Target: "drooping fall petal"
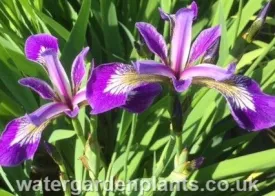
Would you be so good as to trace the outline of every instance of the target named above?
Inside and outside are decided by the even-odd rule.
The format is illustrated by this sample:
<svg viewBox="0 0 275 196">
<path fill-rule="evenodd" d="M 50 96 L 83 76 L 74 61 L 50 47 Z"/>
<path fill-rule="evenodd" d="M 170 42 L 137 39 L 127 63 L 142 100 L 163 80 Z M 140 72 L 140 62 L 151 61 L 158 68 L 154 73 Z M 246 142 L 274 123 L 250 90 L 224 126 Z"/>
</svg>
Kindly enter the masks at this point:
<svg viewBox="0 0 275 196">
<path fill-rule="evenodd" d="M 131 110 L 131 104 L 128 103 L 132 100 L 136 100 L 133 98 L 134 94 L 140 95 L 139 90 L 143 91 L 143 86 L 152 83 L 156 83 L 160 79 L 156 76 L 150 75 L 139 75 L 136 71 L 133 66 L 120 63 L 110 63 L 108 64 L 104 64 L 94 69 L 93 73 L 90 78 L 87 85 L 87 100 L 92 108 L 92 113 L 95 114 L 102 113 L 118 107 L 122 107 L 126 106 L 130 110 L 137 111 L 141 111 L 145 110 L 144 106 L 149 106 L 149 104 L 141 103 L 143 104 L 138 105 L 138 102 Z M 149 94 L 153 91 L 156 92 L 158 87 L 152 87 L 153 89 Z M 152 99 L 147 99 L 147 101 L 151 103 Z M 136 108 L 139 107 L 139 109 Z"/>
<path fill-rule="evenodd" d="M 135 67 L 137 72 L 140 74 L 148 74 L 164 76 L 170 78 L 175 78 L 173 70 L 169 67 L 168 66 L 161 63 L 155 62 L 157 61 L 148 60 L 144 60 L 142 61 L 137 61 L 133 63 Z"/>
<path fill-rule="evenodd" d="M 65 111 L 69 109 L 67 107 L 65 104 L 57 103 L 50 103 L 43 106 L 34 112 L 30 114 L 26 114 L 25 116 L 12 120 L 6 127 L 0 138 L 0 166 L 14 166 L 19 164 L 28 159 L 32 159 L 38 147 L 40 140 L 42 132 L 47 125 L 51 120 Z"/>
<path fill-rule="evenodd" d="M 231 63 L 227 69 L 225 69 L 215 65 L 209 64 L 201 64 L 199 65 L 190 67 L 186 69 L 182 72 L 180 76 L 180 80 L 184 80 L 193 78 L 197 77 L 210 78 L 218 81 L 220 80 L 224 80 L 229 78 L 234 74 L 236 65 Z"/>
<path fill-rule="evenodd" d="M 217 90 L 225 97 L 230 107 L 231 112 L 235 120 L 240 127 L 253 131 L 257 131 L 275 126 L 275 118 L 274 114 L 275 106 L 275 97 L 266 94 L 262 92 L 258 84 L 253 80 L 245 76 L 237 75 L 233 75 L 232 77 L 226 80 L 220 81 L 216 81 L 209 79 L 197 79 L 193 80 L 193 82 L 201 84 Z"/>
<path fill-rule="evenodd" d="M 153 102 L 156 96 L 158 96 L 162 90 L 161 85 L 160 85 L 156 83 L 149 83 L 142 85 L 135 88 L 128 93 L 127 101 L 123 107 L 124 108 L 129 111 L 135 113 L 140 113 L 146 110 Z"/>
</svg>

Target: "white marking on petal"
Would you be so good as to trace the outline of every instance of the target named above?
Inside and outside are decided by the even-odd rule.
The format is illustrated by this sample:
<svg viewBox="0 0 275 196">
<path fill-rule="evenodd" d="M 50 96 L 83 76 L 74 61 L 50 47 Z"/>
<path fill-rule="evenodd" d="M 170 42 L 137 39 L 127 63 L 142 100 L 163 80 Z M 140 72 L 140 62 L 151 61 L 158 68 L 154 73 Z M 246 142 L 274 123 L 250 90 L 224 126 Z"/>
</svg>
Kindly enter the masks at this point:
<svg viewBox="0 0 275 196">
<path fill-rule="evenodd" d="M 248 92 L 246 87 L 245 84 L 247 79 L 243 77 L 238 76 L 234 76 L 236 77 L 233 77 L 233 81 L 235 82 L 236 86 L 232 86 L 232 90 L 225 96 L 230 97 L 234 104 L 233 107 L 235 107 L 237 109 L 246 110 L 244 109 L 249 109 L 253 111 L 256 111 L 255 106 L 254 104 L 252 95 Z"/>
<path fill-rule="evenodd" d="M 129 65 L 125 65 L 121 64 L 116 68 L 115 72 L 110 78 L 107 83 L 107 85 L 105 89 L 104 88 L 104 93 L 106 93 L 108 92 L 114 95 L 123 94 L 124 94 L 128 92 L 132 89 L 139 83 L 136 79 L 136 75 L 137 75 L 133 67 Z"/>
<path fill-rule="evenodd" d="M 22 118 L 21 120 L 20 118 L 20 124 L 13 140 L 11 141 L 10 146 L 12 146 L 16 144 L 18 144 L 21 146 L 28 144 L 32 144 L 36 142 L 40 138 L 41 134 L 45 127 L 48 123 L 46 122 L 38 127 L 33 124 L 26 118 Z"/>
<path fill-rule="evenodd" d="M 205 78 L 201 78 L 195 79 L 194 78 L 193 83 L 201 84 L 217 90 L 223 94 L 232 104 L 233 109 L 239 109 L 244 110 L 248 109 L 253 111 L 255 112 L 256 110 L 252 94 L 247 90 L 247 83 L 249 79 L 245 77 L 236 75 L 227 80 L 221 81 L 215 81 L 211 79 Z"/>
</svg>

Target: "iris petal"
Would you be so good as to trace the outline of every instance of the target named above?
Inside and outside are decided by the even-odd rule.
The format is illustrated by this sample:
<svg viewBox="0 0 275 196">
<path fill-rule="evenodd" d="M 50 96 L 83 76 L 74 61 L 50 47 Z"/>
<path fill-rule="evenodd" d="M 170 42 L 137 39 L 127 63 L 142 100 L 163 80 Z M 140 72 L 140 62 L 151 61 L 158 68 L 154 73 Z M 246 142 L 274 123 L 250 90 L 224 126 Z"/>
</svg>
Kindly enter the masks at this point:
<svg viewBox="0 0 275 196">
<path fill-rule="evenodd" d="M 38 35 L 33 35 L 27 38 L 25 45 L 25 54 L 27 58 L 28 59 L 36 62 L 43 63 L 43 59 L 41 58 L 41 54 L 47 50 L 51 50 L 55 52 L 56 54 L 58 51 L 58 39 L 48 34 L 36 34 Z"/>
<path fill-rule="evenodd" d="M 49 50 L 41 54 L 41 55 L 43 58 L 49 74 L 49 76 L 55 89 L 62 100 L 68 103 L 69 103 L 72 96 L 71 88 L 69 80 L 67 75 L 61 63 L 58 58 L 57 54 L 53 51 Z"/>
<path fill-rule="evenodd" d="M 156 97 L 157 96 L 161 93 L 162 89 L 161 85 L 154 83 L 145 84 L 131 90 L 128 95 L 127 100 L 124 106 L 122 107 L 124 108 L 130 112 L 136 113 L 140 113 L 146 110 L 153 102 Z"/>
<path fill-rule="evenodd" d="M 194 14 L 193 10 L 185 8 L 182 8 L 176 13 L 174 26 L 171 44 L 171 68 L 178 74 L 182 71 L 184 70 L 186 64 L 188 59 L 191 42 L 192 22 L 193 22 Z"/>
<path fill-rule="evenodd" d="M 175 78 L 173 70 L 169 67 L 163 64 L 159 63 L 155 61 L 149 60 L 145 60 L 143 61 L 138 61 L 133 63 L 136 69 L 139 74 L 148 74 L 164 76 L 170 78 Z"/>
<path fill-rule="evenodd" d="M 25 160 L 32 159 L 38 147 L 40 140 L 42 132 L 47 125 L 50 120 L 63 112 L 68 109 L 66 105 L 57 103 L 50 103 L 45 105 L 34 112 L 28 115 L 12 120 L 6 127 L 0 139 L 0 166 L 14 166 L 19 164 Z"/>
<path fill-rule="evenodd" d="M 45 99 L 52 100 L 56 97 L 55 96 L 53 89 L 44 81 L 37 78 L 29 77 L 28 78 L 24 78 L 19 80 L 19 83 L 24 86 L 28 87 L 37 93 L 41 96 L 41 98 Z"/>
<path fill-rule="evenodd" d="M 216 26 L 202 31 L 198 36 L 192 45 L 190 53 L 189 62 L 190 65 L 204 55 L 207 51 L 217 40 L 221 35 L 221 30 L 220 26 Z"/>
<path fill-rule="evenodd" d="M 136 71 L 133 66 L 119 63 L 110 63 L 99 66 L 95 68 L 88 82 L 87 87 L 87 95 L 86 93 L 88 103 L 91 105 L 93 114 L 102 113 L 118 107 L 122 107 L 127 106 L 127 101 L 129 104 L 129 95 L 133 99 L 133 95 L 139 91 L 139 87 L 143 86 L 149 83 L 157 83 L 153 75 L 139 75 Z M 147 104 L 142 103 L 140 106 L 140 108 Z M 148 102 L 151 102 L 151 99 L 148 99 Z M 129 111 L 132 109 L 128 107 Z"/>
<path fill-rule="evenodd" d="M 85 58 L 89 50 L 89 47 L 85 47 L 81 52 L 75 59 L 72 66 L 71 74 L 72 86 L 74 90 L 78 90 L 84 77 L 86 72 L 85 63 Z"/>
<path fill-rule="evenodd" d="M 155 27 L 150 24 L 142 22 L 138 22 L 140 23 L 136 23 L 136 26 L 144 40 L 146 44 L 151 51 L 152 52 L 159 56 L 164 64 L 167 64 L 167 55 L 168 51 L 166 43 L 162 35 L 157 31 Z"/>
<path fill-rule="evenodd" d="M 222 81 L 217 81 L 209 79 L 196 79 L 192 81 L 215 89 L 219 91 L 226 99 L 230 107 L 231 112 L 235 120 L 239 125 L 241 127 L 253 131 L 257 131 L 275 126 L 275 118 L 274 114 L 275 106 L 275 97 L 266 94 L 262 92 L 258 84 L 253 80 L 245 76 L 235 75 L 230 78 L 226 80 Z"/>
<path fill-rule="evenodd" d="M 225 69 L 215 65 L 209 64 L 201 64 L 196 66 L 190 67 L 186 69 L 181 73 L 180 78 L 181 80 L 192 79 L 190 78 L 201 77 L 210 78 L 218 81 L 220 80 L 224 80 L 230 77 L 234 74 L 236 65 L 231 63 L 227 69 Z"/>
</svg>

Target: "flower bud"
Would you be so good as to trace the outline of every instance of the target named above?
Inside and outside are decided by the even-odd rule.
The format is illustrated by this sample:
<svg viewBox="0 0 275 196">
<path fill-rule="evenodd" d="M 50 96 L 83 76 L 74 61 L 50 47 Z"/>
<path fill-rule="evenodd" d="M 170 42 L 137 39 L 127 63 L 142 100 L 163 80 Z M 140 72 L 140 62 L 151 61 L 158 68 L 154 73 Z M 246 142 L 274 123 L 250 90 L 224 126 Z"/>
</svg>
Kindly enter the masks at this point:
<svg viewBox="0 0 275 196">
<path fill-rule="evenodd" d="M 186 161 L 183 163 L 182 163 L 176 168 L 173 171 L 169 176 L 168 179 L 174 181 L 181 181 L 186 179 L 193 171 L 197 169 L 203 164 L 204 158 L 205 157 L 200 157 L 190 161 Z"/>
<path fill-rule="evenodd" d="M 271 1 L 270 0 L 260 12 L 255 20 L 252 24 L 248 31 L 243 35 L 243 37 L 247 42 L 251 43 L 256 35 L 257 35 L 263 26 L 265 22 L 268 10 L 269 10 L 271 3 Z"/>
<path fill-rule="evenodd" d="M 46 141 L 44 143 L 45 148 L 47 152 L 52 158 L 56 163 L 56 164 L 61 165 L 63 164 L 63 160 L 60 154 L 56 148 L 54 148 L 56 147 Z"/>
</svg>

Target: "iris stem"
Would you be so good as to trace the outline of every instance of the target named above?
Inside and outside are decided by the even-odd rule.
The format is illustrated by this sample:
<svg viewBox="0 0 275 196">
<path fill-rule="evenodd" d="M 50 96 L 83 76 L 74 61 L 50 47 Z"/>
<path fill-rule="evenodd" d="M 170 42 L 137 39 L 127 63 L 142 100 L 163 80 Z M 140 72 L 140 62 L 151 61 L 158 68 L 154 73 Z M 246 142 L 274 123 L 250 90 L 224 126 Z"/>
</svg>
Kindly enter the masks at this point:
<svg viewBox="0 0 275 196">
<path fill-rule="evenodd" d="M 68 173 L 66 167 L 64 163 L 64 160 L 61 153 L 60 148 L 57 142 L 53 142 L 55 143 L 53 144 L 56 150 L 56 153 L 51 154 L 52 157 L 54 161 L 55 161 L 59 168 L 60 172 L 60 177 L 59 175 L 60 180 L 62 183 L 62 185 L 65 185 L 64 195 L 67 196 L 71 196 L 71 192 L 70 181 Z"/>
<path fill-rule="evenodd" d="M 137 114 L 133 114 L 132 118 L 132 122 L 130 135 L 126 150 L 126 154 L 124 166 L 124 179 L 126 183 L 127 177 L 128 167 L 127 169 L 129 155 L 131 146 L 132 146 L 133 141 L 136 129 L 137 119 L 138 115 Z"/>
<path fill-rule="evenodd" d="M 61 172 L 60 177 L 61 182 L 64 182 L 65 186 L 65 188 L 64 195 L 67 196 L 71 196 L 71 191 L 70 187 L 69 178 L 67 174 L 66 168 L 64 164 L 65 163 L 61 163 L 57 166 L 59 166 L 60 172 Z"/>
<path fill-rule="evenodd" d="M 121 120 L 120 125 L 117 136 L 115 146 L 114 153 L 112 155 L 111 161 L 108 168 L 106 179 L 109 180 L 110 180 L 111 176 L 112 168 L 115 161 L 117 157 L 119 149 L 119 146 L 121 138 L 124 125 L 126 115 L 126 111 L 124 110 L 123 109 Z"/>
<path fill-rule="evenodd" d="M 85 147 L 86 143 L 86 140 L 84 136 L 82 127 L 80 122 L 77 116 L 76 118 L 72 118 L 72 123 L 77 135 L 77 136 L 81 141 L 84 147 Z"/>
<path fill-rule="evenodd" d="M 177 133 L 176 136 L 176 145 L 177 153 L 177 157 L 179 157 L 182 151 L 182 134 L 181 133 Z"/>
</svg>

